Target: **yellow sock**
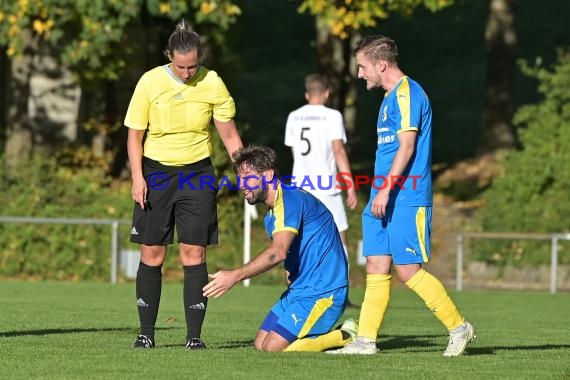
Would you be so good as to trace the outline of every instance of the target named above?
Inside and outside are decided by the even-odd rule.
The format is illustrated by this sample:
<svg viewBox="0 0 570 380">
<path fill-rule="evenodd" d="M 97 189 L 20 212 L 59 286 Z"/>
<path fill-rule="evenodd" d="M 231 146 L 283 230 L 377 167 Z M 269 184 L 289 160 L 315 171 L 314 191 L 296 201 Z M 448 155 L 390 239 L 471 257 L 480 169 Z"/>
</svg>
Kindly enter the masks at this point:
<svg viewBox="0 0 570 380">
<path fill-rule="evenodd" d="M 358 336 L 376 340 L 380 327 L 387 309 L 390 298 L 390 285 L 391 275 L 372 274 L 368 274 L 366 278 L 366 287 L 364 299 L 361 309 L 359 321 L 359 325 Z"/>
<path fill-rule="evenodd" d="M 290 344 L 283 352 L 320 352 L 331 348 L 342 347 L 351 341 L 351 338 L 343 339 L 342 333 L 339 329 L 329 332 L 329 333 L 312 338 L 309 337 L 297 340 Z"/>
<path fill-rule="evenodd" d="M 420 268 L 420 270 L 405 283 L 408 287 L 420 296 L 427 306 L 449 331 L 450 331 L 461 325 L 465 321 L 456 306 L 447 293 L 442 283 L 431 274 Z"/>
</svg>

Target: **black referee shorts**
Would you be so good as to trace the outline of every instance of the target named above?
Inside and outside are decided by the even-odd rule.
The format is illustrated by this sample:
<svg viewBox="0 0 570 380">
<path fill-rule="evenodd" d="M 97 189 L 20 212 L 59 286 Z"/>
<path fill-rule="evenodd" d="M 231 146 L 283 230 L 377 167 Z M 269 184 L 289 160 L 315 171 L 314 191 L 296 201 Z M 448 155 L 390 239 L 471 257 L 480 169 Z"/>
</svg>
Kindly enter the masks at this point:
<svg viewBox="0 0 570 380">
<path fill-rule="evenodd" d="M 147 202 L 143 210 L 135 201 L 130 241 L 147 245 L 164 245 L 173 243 L 174 225 L 176 228 L 179 242 L 187 244 L 204 246 L 218 244 L 217 206 L 216 199 L 218 185 L 210 158 L 182 166 L 166 166 L 157 161 L 143 157 L 143 172 L 148 188 Z"/>
</svg>

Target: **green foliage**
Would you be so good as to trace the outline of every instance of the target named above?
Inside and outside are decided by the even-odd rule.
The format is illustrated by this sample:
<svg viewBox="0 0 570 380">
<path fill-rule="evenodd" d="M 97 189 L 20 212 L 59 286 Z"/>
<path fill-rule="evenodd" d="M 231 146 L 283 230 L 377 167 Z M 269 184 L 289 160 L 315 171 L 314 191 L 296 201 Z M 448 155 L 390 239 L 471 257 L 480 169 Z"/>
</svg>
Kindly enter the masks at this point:
<svg viewBox="0 0 570 380">
<path fill-rule="evenodd" d="M 191 21 L 200 24 L 216 25 L 218 29 L 225 30 L 235 21 L 241 10 L 229 0 L 192 1 L 180 0 L 119 0 L 101 1 L 79 0 L 19 0 L 0 2 L 0 46 L 6 46 L 8 56 L 18 55 L 41 41 L 60 51 L 60 58 L 66 66 L 74 69 L 80 76 L 89 78 L 118 79 L 126 66 L 124 55 L 119 48 L 129 27 L 140 22 L 143 7 L 154 17 L 176 20 L 193 13 L 194 17 Z"/>
<path fill-rule="evenodd" d="M 72 169 L 59 165 L 55 158 L 35 155 L 31 160 L 22 160 L 14 170 L 5 171 L 3 162 L 0 166 L 0 190 L 4 196 L 2 215 L 7 216 L 58 217 L 120 219 L 127 217 L 132 206 L 128 203 L 130 190 L 125 184 L 112 183 L 109 178 L 104 176 L 101 170 L 94 168 Z M 87 278 L 96 279 L 108 278 L 110 263 L 110 226 L 71 225 L 53 224 L 19 224 L 1 223 L 0 228 L 0 274 L 11 276 L 27 276 L 45 278 L 78 280 Z"/>
<path fill-rule="evenodd" d="M 557 65 L 551 70 L 541 67 L 539 63 L 533 68 L 522 62 L 523 72 L 539 80 L 538 89 L 543 98 L 540 103 L 520 107 L 513 120 L 518 129 L 522 149 L 510 152 L 505 159 L 503 175 L 495 181 L 490 189 L 483 195 L 487 205 L 481 211 L 482 224 L 485 231 L 564 233 L 570 232 L 570 199 L 567 192 L 570 187 L 570 91 L 570 51 L 560 51 Z M 479 244 L 478 255 L 488 261 L 495 262 L 523 261 L 532 263 L 545 262 L 549 256 L 547 245 L 529 241 L 515 241 L 508 243 Z M 561 255 L 562 262 L 570 262 L 568 255 Z"/>
<path fill-rule="evenodd" d="M 100 171 L 103 177 L 112 174 L 113 164 L 115 157 L 119 154 L 119 150 L 124 150 L 125 146 L 122 144 L 112 143 L 115 139 L 121 141 L 120 135 L 125 129 L 121 121 L 110 122 L 105 120 L 101 116 L 88 119 L 79 125 L 81 133 L 93 139 L 100 139 L 97 149 L 78 141 L 67 142 L 63 143 L 61 148 L 56 151 L 54 155 L 58 163 L 72 170 L 79 168 L 88 169 L 88 168 Z"/>
<path fill-rule="evenodd" d="M 217 25 L 222 30 L 227 30 L 236 20 L 241 13 L 241 9 L 230 0 L 212 0 L 208 1 L 200 0 L 192 0 L 193 7 L 198 10 L 195 15 L 195 21 L 199 24 L 208 24 Z"/>
<path fill-rule="evenodd" d="M 344 39 L 349 37 L 351 31 L 365 28 L 369 28 L 377 26 L 378 21 L 386 19 L 393 13 L 397 13 L 407 16 L 411 16 L 416 8 L 421 5 L 433 12 L 437 11 L 453 3 L 453 0 L 400 0 L 396 1 L 390 0 L 343 0 L 339 1 L 319 0 L 304 0 L 297 10 L 301 13 L 308 12 L 314 15 L 321 17 L 329 27 L 332 34 Z"/>
</svg>

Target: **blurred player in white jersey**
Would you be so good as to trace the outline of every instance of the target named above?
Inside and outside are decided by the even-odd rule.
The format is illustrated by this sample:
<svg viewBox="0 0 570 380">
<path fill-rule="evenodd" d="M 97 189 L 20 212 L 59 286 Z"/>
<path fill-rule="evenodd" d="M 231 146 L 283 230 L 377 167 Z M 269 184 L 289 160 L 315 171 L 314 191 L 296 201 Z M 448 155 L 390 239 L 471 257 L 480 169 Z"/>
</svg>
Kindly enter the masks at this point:
<svg viewBox="0 0 570 380">
<path fill-rule="evenodd" d="M 346 231 L 348 227 L 347 217 L 342 197 L 342 188 L 347 188 L 347 204 L 350 209 L 354 209 L 357 204 L 357 196 L 354 186 L 347 186 L 348 179 L 352 185 L 352 176 L 349 159 L 345 149 L 346 137 L 342 114 L 337 110 L 324 106 L 330 94 L 330 89 L 326 78 L 318 74 L 308 74 L 305 79 L 305 97 L 307 104 L 291 112 L 287 118 L 285 137 L 285 145 L 292 148 L 294 162 L 292 175 L 295 185 L 311 193 L 324 203 L 333 215 L 335 223 L 340 233 L 343 245 L 348 259 Z M 342 187 L 337 180 L 337 174 L 343 177 Z M 347 306 L 354 306 L 349 301 Z"/>
</svg>

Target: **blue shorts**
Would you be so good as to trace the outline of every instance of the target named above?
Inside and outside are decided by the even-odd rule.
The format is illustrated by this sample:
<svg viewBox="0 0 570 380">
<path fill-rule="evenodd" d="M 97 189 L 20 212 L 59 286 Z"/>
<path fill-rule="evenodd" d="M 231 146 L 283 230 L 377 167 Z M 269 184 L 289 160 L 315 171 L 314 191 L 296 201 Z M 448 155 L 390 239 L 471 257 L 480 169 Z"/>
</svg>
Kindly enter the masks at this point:
<svg viewBox="0 0 570 380">
<path fill-rule="evenodd" d="M 273 331 L 280 335 L 290 343 L 298 339 L 325 334 L 331 331 L 342 315 L 345 309 L 348 293 L 348 287 L 341 287 L 319 297 L 307 296 L 300 292 L 291 291 L 287 290 L 280 298 L 272 308 L 259 329 L 268 332 Z"/>
<path fill-rule="evenodd" d="M 386 209 L 387 215 L 381 219 L 370 214 L 369 207 L 366 208 L 362 216 L 363 242 L 363 256 L 378 256 L 385 255 L 392 256 L 393 263 L 398 265 L 407 264 L 420 264 L 429 261 L 431 257 L 430 248 L 431 221 L 432 211 L 431 206 L 413 206 L 407 207 L 400 206 Z"/>
</svg>

